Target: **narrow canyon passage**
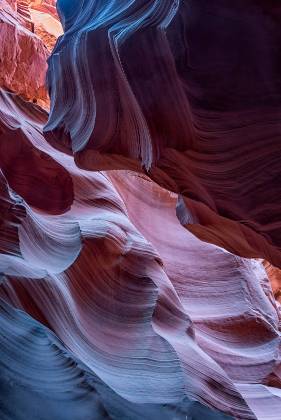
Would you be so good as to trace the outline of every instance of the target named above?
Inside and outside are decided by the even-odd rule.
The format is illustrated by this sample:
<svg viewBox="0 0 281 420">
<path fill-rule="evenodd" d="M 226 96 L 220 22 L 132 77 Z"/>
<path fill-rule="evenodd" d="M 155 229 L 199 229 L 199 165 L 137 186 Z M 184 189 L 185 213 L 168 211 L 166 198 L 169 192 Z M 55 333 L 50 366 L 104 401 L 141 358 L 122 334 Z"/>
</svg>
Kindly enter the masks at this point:
<svg viewBox="0 0 281 420">
<path fill-rule="evenodd" d="M 275 1 L 239 0 L 232 4 L 226 0 L 91 0 L 81 1 L 59 0 L 1 0 L 0 8 L 0 420 L 210 420 L 247 419 L 280 420 L 281 404 L 280 331 L 281 274 L 280 129 L 280 64 L 279 55 L 281 9 Z"/>
</svg>

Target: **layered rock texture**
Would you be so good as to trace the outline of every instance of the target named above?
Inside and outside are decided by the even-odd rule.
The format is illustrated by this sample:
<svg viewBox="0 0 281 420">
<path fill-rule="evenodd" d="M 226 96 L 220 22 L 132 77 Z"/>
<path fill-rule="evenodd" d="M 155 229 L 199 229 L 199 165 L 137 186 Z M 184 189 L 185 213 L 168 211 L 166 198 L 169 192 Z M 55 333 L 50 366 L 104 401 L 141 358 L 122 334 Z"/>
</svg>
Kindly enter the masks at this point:
<svg viewBox="0 0 281 420">
<path fill-rule="evenodd" d="M 49 54 L 47 49 L 43 43 L 31 30 L 33 26 L 28 11 L 16 2 L 9 2 L 2 0 L 0 10 L 0 48 L 1 52 L 0 71 L 0 86 L 10 90 L 19 94 L 27 100 L 35 101 L 44 106 L 48 106 L 49 101 L 46 89 L 45 82 L 47 66 L 46 61 Z"/>
<path fill-rule="evenodd" d="M 63 33 L 61 24 L 58 17 L 54 1 L 36 0 L 29 0 L 29 7 L 31 18 L 34 24 L 34 31 L 43 41 L 50 51 L 52 50 L 55 44 L 58 37 Z"/>
<path fill-rule="evenodd" d="M 51 102 L 50 115 L 22 92 L 35 63 L 48 57 L 49 45 L 41 32 L 43 42 L 35 33 L 39 11 L 42 28 L 50 34 L 57 17 L 53 2 L 2 2 L 0 9 L 4 24 L 0 39 L 5 51 L 13 52 L 9 31 L 22 31 L 27 41 L 43 48 L 25 50 L 27 61 L 17 53 L 18 68 L 28 62 L 31 70 L 19 81 L 16 71 L 7 86 L 8 61 L 1 65 L 0 124 L 0 419 L 7 420 L 188 420 L 208 420 L 247 419 L 280 420 L 281 406 L 280 329 L 281 314 L 278 291 L 280 286 L 280 223 L 278 131 L 278 91 L 275 23 L 279 10 L 275 4 L 261 1 L 227 2 L 134 0 L 69 2 L 60 0 L 58 10 L 65 32 L 57 41 L 49 62 L 48 79 Z M 43 100 L 36 88 L 39 71 L 29 87 Z M 268 54 L 268 61 L 260 59 L 259 53 Z M 258 25 L 260 43 L 254 43 Z"/>
<path fill-rule="evenodd" d="M 145 169 L 154 181 L 179 195 L 178 216 L 182 224 L 202 240 L 214 243 L 242 256 L 266 259 L 274 265 L 281 267 L 280 249 L 281 245 L 280 203 L 281 186 L 280 181 L 280 34 L 279 27 L 281 12 L 278 2 L 261 0 L 239 0 L 232 4 L 227 0 L 208 2 L 204 0 L 178 1 L 142 0 L 113 2 L 91 1 L 70 3 L 60 0 L 57 5 L 66 31 L 56 46 L 49 63 L 49 82 L 52 104 L 47 130 L 57 133 L 56 140 L 58 148 L 69 146 L 75 155 L 75 162 L 82 168 L 91 170 L 112 169 Z M 61 131 L 67 132 L 65 140 L 61 138 Z"/>
</svg>

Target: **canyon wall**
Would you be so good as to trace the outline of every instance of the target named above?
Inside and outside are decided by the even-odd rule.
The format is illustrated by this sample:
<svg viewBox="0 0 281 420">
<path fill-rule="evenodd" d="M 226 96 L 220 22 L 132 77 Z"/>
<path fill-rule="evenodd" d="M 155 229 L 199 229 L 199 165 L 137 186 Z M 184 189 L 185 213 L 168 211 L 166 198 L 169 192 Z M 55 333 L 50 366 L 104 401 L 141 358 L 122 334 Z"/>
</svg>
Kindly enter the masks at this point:
<svg viewBox="0 0 281 420">
<path fill-rule="evenodd" d="M 273 11 L 278 15 L 279 7 L 261 2 L 247 1 L 242 18 L 240 1 L 230 7 L 228 2 L 220 0 L 217 6 L 204 2 L 167 1 L 147 0 L 108 2 L 90 0 L 83 3 L 58 1 L 58 10 L 65 33 L 58 38 L 47 37 L 58 18 L 52 1 L 1 2 L 0 41 L 5 53 L 1 62 L 0 101 L 0 419 L 87 420 L 112 419 L 132 420 L 243 419 L 280 420 L 281 400 L 279 270 L 273 265 L 281 267 L 279 255 L 280 204 L 277 177 L 279 169 L 278 107 L 276 69 L 272 62 L 277 50 L 273 44 L 267 64 L 260 62 L 259 51 L 264 53 L 275 30 Z M 40 85 L 52 45 L 55 49 L 49 59 L 48 79 L 51 101 L 50 114 L 39 105 L 49 106 L 46 92 Z M 243 76 L 259 63 L 251 82 Z M 261 42 L 256 46 L 254 40 L 259 22 Z M 268 83 L 258 84 L 266 74 Z M 236 78 L 232 85 L 230 73 Z"/>
<path fill-rule="evenodd" d="M 61 0 L 57 5 L 66 32 L 57 44 L 49 61 L 48 80 L 52 103 L 49 120 L 45 130 L 52 133 L 53 143 L 58 148 L 71 150 L 79 167 L 90 170 L 131 169 L 147 173 L 156 183 L 179 195 L 177 211 L 180 222 L 202 240 L 217 244 L 240 256 L 265 259 L 281 268 L 280 180 L 280 65 L 279 54 L 281 9 L 277 3 L 260 0 L 238 0 L 232 5 L 226 0 L 215 2 L 197 1 L 121 1 L 118 8 L 114 2 L 98 2 L 90 0 L 83 4 L 76 1 L 71 5 Z M 65 139 L 60 138 L 63 130 Z"/>
</svg>

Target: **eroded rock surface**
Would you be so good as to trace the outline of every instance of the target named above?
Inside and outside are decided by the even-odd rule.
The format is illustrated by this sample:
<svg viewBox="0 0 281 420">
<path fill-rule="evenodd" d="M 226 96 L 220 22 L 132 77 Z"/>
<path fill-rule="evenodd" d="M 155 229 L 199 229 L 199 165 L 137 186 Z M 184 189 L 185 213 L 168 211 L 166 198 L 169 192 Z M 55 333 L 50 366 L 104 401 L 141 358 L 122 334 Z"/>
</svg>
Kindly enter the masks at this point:
<svg viewBox="0 0 281 420">
<path fill-rule="evenodd" d="M 68 144 L 75 154 L 76 163 L 82 168 L 90 170 L 121 169 L 145 170 L 155 182 L 179 195 L 178 216 L 182 224 L 201 239 L 221 246 L 241 256 L 266 259 L 277 267 L 281 267 L 281 192 L 280 131 L 280 103 L 281 97 L 279 47 L 281 41 L 280 28 L 281 10 L 278 2 L 261 0 L 208 2 L 204 0 L 180 1 L 168 0 L 164 2 L 159 0 L 110 2 L 96 2 L 91 0 L 86 3 L 57 1 L 65 32 L 51 56 L 48 76 L 52 102 L 50 117 L 45 130 L 58 133 L 56 144 L 59 149 Z M 62 129 L 66 135 L 66 140 L 61 138 Z"/>
<path fill-rule="evenodd" d="M 230 21 L 226 37 L 231 42 L 233 17 L 241 31 L 243 23 L 237 13 L 240 2 L 229 8 L 229 3 L 220 0 L 220 14 L 213 18 L 211 5 L 201 11 L 202 1 L 189 3 L 191 17 L 183 2 L 142 1 L 101 2 L 96 2 L 95 17 L 92 0 L 83 4 L 59 2 L 59 10 L 66 33 L 58 42 L 50 61 L 49 76 L 52 98 L 50 119 L 43 134 L 49 114 L 35 104 L 26 92 L 37 92 L 36 101 L 46 104 L 38 85 L 42 74 L 35 69 L 48 57 L 48 50 L 34 32 L 41 24 L 42 38 L 50 49 L 53 38 L 44 38 L 57 19 L 53 1 L 6 1 L 1 4 L 0 40 L 4 53 L 0 95 L 0 419 L 10 420 L 41 419 L 76 420 L 167 420 L 280 419 L 281 401 L 279 270 L 259 259 L 247 259 L 242 256 L 264 257 L 278 265 L 279 200 L 273 205 L 273 194 L 279 194 L 275 184 L 265 193 L 265 187 L 278 169 L 279 155 L 275 154 L 278 140 L 275 136 L 277 105 L 272 97 L 267 97 L 263 123 L 259 119 L 262 107 L 256 96 L 257 110 L 244 95 L 238 67 L 232 104 L 237 110 L 223 109 L 227 97 L 212 91 L 214 73 L 226 72 L 220 83 L 231 89 L 225 66 L 224 39 L 214 48 L 220 16 Z M 256 33 L 256 22 L 262 22 L 260 7 L 270 14 L 267 25 L 274 29 L 268 3 L 249 1 L 244 10 L 253 12 L 252 31 Z M 210 48 L 212 68 L 208 68 L 196 49 L 197 41 L 194 37 L 197 31 Z M 243 38 L 239 30 L 233 46 Z M 241 256 L 234 255 L 215 244 L 219 244 Z M 136 44 L 143 62 L 136 59 Z M 264 131 L 269 138 L 264 152 Z M 14 52 L 11 46 L 12 39 L 18 41 Z M 119 170 L 95 171 L 102 168 Z M 265 75 L 271 70 L 262 67 Z M 270 216 L 263 218 L 265 209 Z M 197 23 L 200 14 L 202 27 Z"/>
<path fill-rule="evenodd" d="M 0 15 L 0 46 L 1 52 L 0 75 L 0 86 L 20 95 L 25 99 L 31 101 L 35 101 L 44 106 L 48 105 L 49 100 L 46 88 L 46 75 L 47 65 L 46 61 L 49 55 L 48 51 L 41 39 L 30 31 L 24 18 L 17 13 L 16 4 L 13 8 L 4 0 L 1 2 Z"/>
</svg>

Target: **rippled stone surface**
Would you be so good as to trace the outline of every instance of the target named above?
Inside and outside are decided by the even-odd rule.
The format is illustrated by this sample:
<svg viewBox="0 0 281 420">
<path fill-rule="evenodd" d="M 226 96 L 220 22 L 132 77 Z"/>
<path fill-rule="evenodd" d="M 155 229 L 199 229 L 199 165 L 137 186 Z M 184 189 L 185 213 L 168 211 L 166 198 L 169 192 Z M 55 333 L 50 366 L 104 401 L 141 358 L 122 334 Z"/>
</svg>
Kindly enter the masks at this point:
<svg viewBox="0 0 281 420">
<path fill-rule="evenodd" d="M 281 255 L 280 192 L 280 64 L 279 55 L 281 10 L 278 2 L 261 0 L 239 0 L 232 4 L 227 0 L 208 2 L 204 0 L 185 1 L 129 0 L 102 2 L 90 0 L 85 3 L 61 1 L 57 3 L 65 33 L 56 46 L 50 61 L 48 77 L 52 102 L 50 117 L 45 130 L 58 133 L 56 141 L 59 148 L 68 145 L 75 155 L 75 162 L 82 168 L 92 170 L 124 169 L 145 170 L 154 181 L 179 195 L 178 216 L 182 224 L 201 239 L 219 245 L 240 256 L 264 258 L 276 266 L 281 267 Z M 65 132 L 65 141 L 61 137 L 61 129 Z"/>
<path fill-rule="evenodd" d="M 278 265 L 278 235 L 272 239 L 273 229 L 278 233 L 278 200 L 273 207 L 271 194 L 279 194 L 274 183 L 266 196 L 263 189 L 276 169 L 279 157 L 273 148 L 264 153 L 263 125 L 271 144 L 278 145 L 271 135 L 277 121 L 259 120 L 261 109 L 258 97 L 246 98 L 238 67 L 234 90 L 227 75 L 233 68 L 237 46 L 243 37 L 240 2 L 230 7 L 226 1 L 217 2 L 220 8 L 202 2 L 185 2 L 148 0 L 108 2 L 90 0 L 82 3 L 60 1 L 57 7 L 66 33 L 58 41 L 49 63 L 49 86 L 51 90 L 51 114 L 25 100 L 20 88 L 0 90 L 0 418 L 4 420 L 86 420 L 112 419 L 121 420 L 173 420 L 280 419 L 281 405 L 279 270 L 260 258 L 246 260 L 245 256 L 264 257 Z M 53 1 L 3 2 L 2 14 L 10 7 L 12 18 L 19 22 L 27 37 L 36 38 L 30 31 L 33 10 L 57 19 Z M 273 4 L 249 1 L 243 9 L 245 21 L 249 22 L 248 14 L 251 9 L 253 34 L 268 10 L 278 11 Z M 218 42 L 220 16 L 230 22 L 224 33 L 234 50 L 228 52 L 222 39 Z M 222 90 L 214 89 L 214 75 L 222 66 L 226 79 L 218 78 Z M 266 208 L 272 219 L 269 227 L 266 219 L 259 219 L 259 225 L 247 222 L 260 216 Z M 246 107 L 255 113 L 256 124 L 244 119 Z M 29 63 L 36 61 L 42 52 L 30 50 Z M 265 174 L 255 172 L 262 155 Z M 233 21 L 238 22 L 237 37 L 232 40 Z M 231 103 L 226 101 L 230 92 L 223 89 L 224 83 L 233 94 Z M 255 202 L 251 198 L 258 185 L 260 193 Z M 205 63 L 207 51 L 210 55 L 208 71 Z M 266 97 L 275 111 L 274 99 Z"/>
</svg>

